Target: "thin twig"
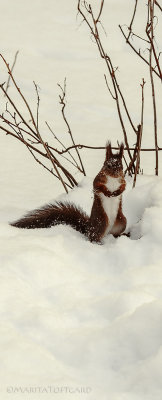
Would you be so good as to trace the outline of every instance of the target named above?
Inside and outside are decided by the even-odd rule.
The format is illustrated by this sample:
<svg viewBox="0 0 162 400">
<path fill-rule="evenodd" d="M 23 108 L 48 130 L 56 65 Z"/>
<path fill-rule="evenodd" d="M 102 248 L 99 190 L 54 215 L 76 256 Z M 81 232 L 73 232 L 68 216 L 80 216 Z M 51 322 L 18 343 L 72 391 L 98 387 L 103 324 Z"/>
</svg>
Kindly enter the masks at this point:
<svg viewBox="0 0 162 400">
<path fill-rule="evenodd" d="M 129 38 L 132 32 L 132 28 L 136 13 L 137 9 L 137 6 L 138 0 L 135 0 L 134 12 L 133 13 L 132 19 L 128 28 L 129 30 L 128 38 L 127 38 L 129 41 Z"/>
<path fill-rule="evenodd" d="M 78 148 L 79 150 L 84 149 L 88 149 L 101 150 L 105 150 L 105 146 L 90 146 L 82 144 L 76 144 L 78 145 L 74 145 L 70 146 L 64 150 L 60 151 L 56 149 L 53 149 L 60 155 L 65 153 L 74 148 Z M 153 152 L 156 151 L 155 148 L 141 148 L 141 151 L 145 151 L 143 152 L 149 151 Z M 118 150 L 119 148 L 116 146 L 112 146 L 110 147 L 114 150 Z M 129 147 L 130 152 L 131 151 L 134 151 L 135 148 L 133 147 Z M 162 149 L 162 147 L 158 147 L 158 150 L 161 151 Z M 125 146 L 124 150 L 126 151 L 128 150 L 126 146 Z"/>
<path fill-rule="evenodd" d="M 122 34 L 124 37 L 126 41 L 126 42 L 139 57 L 149 66 L 150 66 L 149 63 L 149 62 L 146 58 L 142 56 L 140 49 L 138 50 L 134 47 L 130 41 L 129 39 L 128 41 L 126 34 L 125 34 L 123 29 L 121 25 L 119 25 L 119 29 L 120 29 Z M 157 71 L 156 72 L 155 68 L 152 67 L 152 71 L 161 79 L 161 77 Z"/>
<path fill-rule="evenodd" d="M 16 112 L 19 116 L 22 121 L 28 128 L 35 136 L 36 138 L 36 134 L 35 132 L 31 127 L 25 120 L 23 116 L 19 111 L 13 101 L 4 88 L 4 84 L 2 84 L 1 83 L 0 88 L 6 96 L 8 99 L 10 103 L 15 110 Z"/>
<path fill-rule="evenodd" d="M 39 160 L 41 159 L 39 159 L 35 156 L 34 152 L 29 146 L 28 144 L 27 148 L 28 146 L 28 149 L 37 163 L 38 163 L 55 177 L 58 179 L 60 178 L 55 174 L 54 173 L 52 169 L 50 169 L 44 164 Z M 71 189 L 72 189 L 72 185 L 71 187 L 68 183 L 65 182 L 65 185 L 69 187 Z"/>
<path fill-rule="evenodd" d="M 23 94 L 17 84 L 13 76 L 10 68 L 9 65 L 6 61 L 2 54 L 0 54 L 0 56 L 3 60 L 8 70 L 9 75 L 10 75 L 16 89 L 19 93 L 27 108 L 33 124 L 36 130 L 37 133 L 37 126 L 32 112 L 30 107 L 29 106 L 29 105 Z M 15 111 L 18 112 L 18 110 Z M 25 123 L 26 125 L 26 122 Z"/>
<path fill-rule="evenodd" d="M 62 94 L 62 95 L 59 96 L 60 100 L 60 103 L 62 107 L 62 115 L 66 125 L 68 129 L 68 132 L 71 138 L 73 145 L 75 145 L 74 139 L 73 136 L 72 131 L 69 124 L 65 114 L 65 109 L 66 103 L 65 105 L 66 89 L 66 79 L 65 77 L 64 84 L 64 89 L 59 83 L 58 85 L 61 90 Z M 86 175 L 85 170 L 83 165 L 82 160 L 79 153 L 78 149 L 76 148 L 77 155 L 81 166 L 82 172 L 84 175 L 85 177 Z"/>
<path fill-rule="evenodd" d="M 4 131 L 7 135 L 10 135 L 22 142 L 26 147 L 31 149 L 48 160 L 49 160 L 49 157 L 47 152 L 45 153 L 40 150 L 36 147 L 35 147 L 30 143 L 25 140 L 24 137 L 20 137 L 18 134 L 14 133 L 5 127 L 1 126 L 0 125 L 0 129 Z M 67 171 L 65 167 L 62 166 L 56 158 L 54 158 L 55 163 L 59 169 L 60 167 L 67 178 L 68 178 L 71 184 L 73 188 L 75 184 L 77 187 L 77 183 L 76 181 L 71 174 Z M 58 176 L 54 174 L 53 175 L 59 179 L 60 179 L 58 174 Z M 48 147 L 48 145 L 46 142 L 46 146 Z M 65 181 L 64 184 L 66 184 Z M 52 158 L 52 155 L 51 156 Z"/>
<path fill-rule="evenodd" d="M 155 0 L 155 4 L 157 5 L 160 10 L 161 11 L 162 11 L 162 7 L 160 5 L 157 0 Z"/>
<path fill-rule="evenodd" d="M 99 12 L 98 16 L 96 20 L 96 25 L 98 23 L 102 13 L 104 4 L 104 0 L 102 0 L 101 3 L 100 11 Z"/>
<path fill-rule="evenodd" d="M 104 76 L 107 88 L 110 93 L 110 94 L 115 101 L 116 101 L 116 98 L 113 94 L 109 86 L 106 75 L 104 73 Z"/>
<path fill-rule="evenodd" d="M 137 178 L 137 174 L 139 173 L 140 163 L 140 158 L 141 144 L 142 140 L 143 126 L 144 106 L 144 87 L 145 83 L 144 78 L 141 85 L 142 91 L 142 98 L 141 115 L 141 124 L 139 126 L 139 133 L 137 149 L 137 155 L 136 160 L 137 158 L 135 172 L 134 176 L 133 187 L 133 188 L 135 187 Z"/>
<path fill-rule="evenodd" d="M 14 126 L 12 127 L 17 127 L 19 125 L 20 127 L 21 122 L 19 123 L 17 123 L 17 125 L 11 121 L 10 121 L 4 117 L 3 113 L 1 116 L 0 114 L 0 119 L 2 119 L 2 121 L 11 127 Z M 21 127 L 21 131 L 24 133 L 28 134 L 29 135 L 35 140 L 36 140 L 35 136 L 33 135 L 28 131 Z M 38 143 L 39 143 L 38 139 L 37 142 Z M 8 110 L 7 111 L 8 113 Z"/>
<path fill-rule="evenodd" d="M 150 43 L 150 47 L 149 52 L 150 56 L 149 60 L 150 70 L 150 76 L 152 92 L 153 109 L 154 119 L 154 129 L 155 149 L 156 153 L 155 170 L 155 174 L 158 175 L 158 148 L 157 129 L 157 115 L 156 104 L 155 91 L 154 80 L 152 70 L 152 60 L 153 50 L 154 30 L 153 26 L 154 18 L 154 0 L 148 0 L 148 20 L 146 30 L 148 33 L 148 25 L 150 28 L 150 35 L 147 36 L 151 38 Z"/>
<path fill-rule="evenodd" d="M 11 68 L 11 74 L 13 72 L 17 59 L 19 51 L 18 50 L 15 54 L 14 60 Z M 5 91 L 6 90 L 7 93 L 9 86 L 11 77 L 10 73 L 7 81 L 6 87 Z M 5 94 L 4 95 L 5 97 Z"/>
<path fill-rule="evenodd" d="M 38 90 L 38 86 L 35 82 L 34 80 L 33 82 L 35 87 L 37 98 L 37 120 L 36 118 L 37 122 L 36 126 L 37 124 L 37 131 L 39 128 L 39 112 L 40 98 Z"/>
<path fill-rule="evenodd" d="M 82 171 L 77 163 L 75 159 L 70 152 L 69 150 L 68 153 L 69 155 L 73 161 L 69 160 L 70 159 L 66 157 L 62 155 L 60 155 L 75 167 L 82 173 Z M 53 131 L 51 127 L 50 126 L 46 120 L 45 122 L 48 128 L 52 134 L 55 140 L 57 140 L 58 143 L 65 149 L 66 149 L 66 147 L 60 140 Z M 50 149 L 55 151 L 58 152 L 57 149 L 51 146 L 49 146 Z"/>
<path fill-rule="evenodd" d="M 153 71 L 156 67 L 157 68 L 159 72 L 159 76 L 161 79 L 162 82 L 162 74 L 159 61 L 159 56 L 157 56 L 154 44 L 154 28 L 152 24 L 151 23 L 151 22 L 147 24 L 146 29 L 146 33 L 148 37 L 150 45 L 151 45 L 152 52 L 153 52 L 156 63 L 156 65 L 153 69 Z"/>
<path fill-rule="evenodd" d="M 145 42 L 145 43 L 149 43 L 149 41 L 148 40 L 133 32 L 131 32 L 131 36 L 132 38 L 135 37 Z"/>
</svg>

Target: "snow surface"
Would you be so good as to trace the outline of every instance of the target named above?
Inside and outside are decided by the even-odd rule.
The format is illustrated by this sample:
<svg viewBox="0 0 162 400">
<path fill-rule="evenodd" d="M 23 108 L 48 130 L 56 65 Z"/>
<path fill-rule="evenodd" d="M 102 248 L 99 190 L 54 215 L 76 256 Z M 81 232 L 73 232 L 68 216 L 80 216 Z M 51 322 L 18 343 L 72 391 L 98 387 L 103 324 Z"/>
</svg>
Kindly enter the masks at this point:
<svg viewBox="0 0 162 400">
<path fill-rule="evenodd" d="M 0 359 L 0 390 L 2 399 L 47 399 L 126 400 L 162 400 L 162 242 L 162 179 L 152 176 L 154 172 L 154 156 L 142 155 L 145 175 L 138 177 L 136 188 L 132 190 L 132 181 L 127 177 L 127 187 L 123 197 L 123 207 L 127 220 L 127 231 L 131 230 L 131 239 L 125 236 L 115 239 L 110 235 L 105 239 L 103 246 L 92 244 L 70 227 L 60 226 L 45 230 L 22 231 L 12 227 L 7 223 L 23 215 L 26 211 L 56 199 L 69 200 L 81 206 L 89 213 L 92 205 L 92 183 L 94 177 L 101 167 L 104 157 L 103 151 L 81 151 L 88 177 L 81 180 L 78 188 L 66 195 L 62 193 L 62 187 L 32 159 L 22 145 L 0 132 L 1 152 L 0 160 L 1 166 L 0 183 L 1 187 L 0 208 L 0 310 L 1 314 L 0 337 L 1 346 Z M 32 81 L 36 81 L 41 86 L 41 129 L 45 128 L 44 120 L 48 120 L 63 140 L 70 144 L 59 111 L 57 81 L 62 83 L 66 75 L 68 84 L 68 117 L 71 122 L 76 142 L 103 145 L 110 138 L 114 144 L 123 137 L 116 114 L 115 106 L 106 90 L 103 77 L 104 67 L 98 58 L 95 45 L 88 38 L 88 31 L 76 17 L 76 1 L 28 0 L 6 0 L 1 6 L 1 51 L 11 63 L 16 50 L 21 50 L 14 73 L 31 104 L 35 107 L 34 91 Z M 129 52 L 120 35 L 117 25 L 129 21 L 132 13 L 129 1 L 111 0 L 105 4 L 104 24 L 108 33 L 108 47 L 116 64 L 120 63 L 120 82 L 126 89 L 126 95 L 137 126 L 140 114 L 140 83 L 142 77 L 148 78 L 146 67 Z M 144 145 L 152 145 L 152 116 L 148 84 L 146 91 L 146 105 Z M 2 81 L 6 80 L 5 67 L 1 64 Z M 141 6 L 140 24 L 144 14 L 144 1 Z M 129 84 L 133 71 L 133 81 Z"/>
<path fill-rule="evenodd" d="M 161 266 L 162 244 L 162 226 L 160 218 L 162 207 L 162 180 L 158 178 L 141 176 L 135 189 L 131 188 L 132 181 L 128 181 L 124 197 L 124 211 L 128 220 L 128 227 L 132 233 L 130 238 L 123 236 L 115 240 L 110 234 L 105 240 L 103 246 L 90 243 L 70 227 L 62 226 L 42 230 L 22 231 L 7 225 L 7 221 L 1 224 L 1 326 L 2 364 L 1 377 L 4 386 L 11 388 L 16 386 L 27 387 L 52 385 L 56 387 L 90 387 L 92 392 L 86 394 L 75 394 L 76 399 L 86 398 L 95 399 L 99 398 L 107 399 L 109 392 L 112 399 L 153 399 L 160 399 L 162 386 L 161 380 L 162 302 L 162 271 Z M 61 196 L 61 199 L 69 199 L 85 207 L 87 213 L 91 202 L 91 181 L 85 178 L 79 188 L 67 195 Z M 72 395 L 62 393 L 60 397 L 70 399 Z M 34 398 L 40 398 L 38 393 Z"/>
</svg>

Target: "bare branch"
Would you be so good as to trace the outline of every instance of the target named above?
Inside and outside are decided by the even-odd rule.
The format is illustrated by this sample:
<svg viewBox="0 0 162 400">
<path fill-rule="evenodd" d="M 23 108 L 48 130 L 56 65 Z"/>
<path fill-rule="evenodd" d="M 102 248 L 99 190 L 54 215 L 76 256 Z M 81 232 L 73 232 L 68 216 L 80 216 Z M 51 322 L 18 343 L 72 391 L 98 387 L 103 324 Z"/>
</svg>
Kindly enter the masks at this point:
<svg viewBox="0 0 162 400">
<path fill-rule="evenodd" d="M 154 68 L 157 68 L 159 72 L 159 76 L 162 82 L 162 74 L 159 62 L 159 55 L 157 56 L 154 44 L 154 29 L 152 24 L 153 24 L 153 20 L 152 19 L 152 23 L 150 23 L 148 21 L 146 28 L 146 33 L 148 37 L 151 48 L 152 49 L 151 52 L 153 52 L 156 63 L 156 65 L 152 70 L 152 71 L 156 69 Z M 151 65 L 152 67 L 152 64 Z"/>
<path fill-rule="evenodd" d="M 2 54 L 0 54 L 0 56 L 4 62 L 8 70 L 9 75 L 10 75 L 16 89 L 19 93 L 27 108 L 33 124 L 37 132 L 37 128 L 35 120 L 32 112 L 30 108 L 28 103 L 25 98 L 17 84 L 13 76 L 10 68 L 8 63 L 6 61 Z M 15 111 L 18 112 L 18 110 Z"/>
<path fill-rule="evenodd" d="M 153 46 L 154 36 L 154 30 L 153 26 L 154 16 L 154 0 L 148 0 L 148 20 L 146 30 L 147 33 L 149 38 L 150 38 L 150 51 L 149 49 L 150 57 L 149 61 L 150 69 L 150 76 L 152 92 L 153 109 L 154 117 L 154 135 L 155 143 L 156 157 L 155 174 L 158 175 L 158 148 L 157 129 L 157 115 L 156 104 L 155 91 L 154 80 L 152 70 L 152 56 L 154 52 L 153 50 L 154 44 Z M 149 30 L 150 28 L 150 32 Z"/>
<path fill-rule="evenodd" d="M 137 9 L 137 6 L 138 0 L 135 0 L 134 12 L 133 13 L 132 19 L 128 28 L 129 30 L 129 34 L 127 39 L 129 40 L 129 38 L 132 32 L 132 28 L 136 13 Z"/>
<path fill-rule="evenodd" d="M 65 105 L 66 91 L 66 79 L 65 77 L 64 84 L 64 89 L 59 83 L 58 85 L 62 92 L 62 97 L 60 94 L 60 103 L 62 107 L 62 115 L 66 125 L 68 129 L 68 132 L 71 138 L 73 145 L 75 145 L 75 144 L 72 132 L 69 124 L 65 115 L 65 109 L 66 103 Z M 77 148 L 76 148 L 77 155 L 80 162 L 81 168 L 83 173 L 85 177 L 86 175 L 85 171 L 79 152 Z"/>
<path fill-rule="evenodd" d="M 70 152 L 69 150 L 68 153 L 69 155 L 73 161 L 69 160 L 70 159 L 60 154 L 60 152 L 55 148 L 51 146 L 48 147 L 52 150 L 53 150 L 59 154 L 63 157 L 75 167 L 79 170 L 79 172 L 83 173 L 81 169 L 77 163 L 75 159 Z M 51 127 L 50 126 L 46 120 L 45 122 L 49 130 L 52 134 L 55 140 L 57 140 L 58 143 L 65 149 L 66 149 L 66 147 L 60 140 L 53 131 Z"/>
<path fill-rule="evenodd" d="M 13 72 L 17 59 L 19 51 L 18 50 L 15 54 L 14 60 L 11 68 L 11 74 Z M 9 86 L 11 77 L 9 73 L 9 75 L 8 80 L 6 85 L 6 89 L 5 89 L 7 93 Z M 5 97 L 5 94 L 4 95 Z"/>
<path fill-rule="evenodd" d="M 96 20 L 96 24 L 99 22 L 102 12 L 104 4 L 104 0 L 102 0 L 101 3 L 100 11 L 99 12 L 98 16 Z"/>
<path fill-rule="evenodd" d="M 160 10 L 161 11 L 162 11 L 162 7 L 160 5 L 157 0 L 155 0 L 155 4 L 157 5 Z"/>
<path fill-rule="evenodd" d="M 4 84 L 2 84 L 1 83 L 0 88 L 8 99 L 10 103 L 16 112 L 19 116 L 21 120 L 24 124 L 24 125 L 28 127 L 28 128 L 33 134 L 36 138 L 36 134 L 35 132 L 31 127 L 25 120 L 23 116 L 19 111 L 9 95 L 8 94 L 4 88 Z"/>
<path fill-rule="evenodd" d="M 40 99 L 38 91 L 38 85 L 33 81 L 35 87 L 37 98 L 37 125 L 36 123 L 37 127 L 37 131 L 39 128 L 39 111 Z"/>
<path fill-rule="evenodd" d="M 140 158 L 141 144 L 142 140 L 143 126 L 144 106 L 144 87 L 145 83 L 144 78 L 141 85 L 142 91 L 142 98 L 141 115 L 141 124 L 139 126 L 139 134 L 138 136 L 136 150 L 137 148 L 137 154 L 136 159 L 137 157 L 135 172 L 134 176 L 133 187 L 135 187 L 137 176 L 138 172 L 139 174 L 140 164 Z"/>
<path fill-rule="evenodd" d="M 106 75 L 104 74 L 106 84 L 108 91 L 109 89 L 110 94 L 115 101 L 116 101 L 116 98 L 113 94 L 109 86 Z"/>
<path fill-rule="evenodd" d="M 90 146 L 82 144 L 76 144 L 78 145 L 74 145 L 70 146 L 64 150 L 60 151 L 56 149 L 54 150 L 60 154 L 60 155 L 65 153 L 74 148 L 76 148 L 80 149 L 80 150 L 85 148 L 86 149 L 101 150 L 105 150 L 105 146 Z M 141 151 L 148 152 L 146 151 L 153 152 L 155 151 L 155 148 L 141 148 Z M 112 146 L 110 147 L 114 150 L 118 150 L 119 148 L 116 146 Z M 133 147 L 129 147 L 130 152 L 131 151 L 133 151 L 136 149 Z M 158 150 L 161 151 L 162 149 L 162 147 L 158 147 Z M 125 146 L 124 150 L 126 151 L 129 149 Z M 139 131 L 139 128 L 138 129 Z"/>
<path fill-rule="evenodd" d="M 126 42 L 138 56 L 139 57 L 149 66 L 150 66 L 149 62 L 146 58 L 142 56 L 140 49 L 138 50 L 136 49 L 127 37 L 121 25 L 119 25 L 120 30 L 126 41 Z M 159 73 L 155 70 L 156 69 L 152 67 L 152 71 L 161 79 L 161 77 Z"/>
</svg>

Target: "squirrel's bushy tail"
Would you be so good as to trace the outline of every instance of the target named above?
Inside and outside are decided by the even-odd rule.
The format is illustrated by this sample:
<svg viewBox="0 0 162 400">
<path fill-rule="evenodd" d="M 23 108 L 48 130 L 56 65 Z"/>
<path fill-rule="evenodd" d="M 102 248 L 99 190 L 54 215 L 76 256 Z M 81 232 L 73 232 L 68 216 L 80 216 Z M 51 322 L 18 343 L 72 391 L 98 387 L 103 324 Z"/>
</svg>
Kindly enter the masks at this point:
<svg viewBox="0 0 162 400">
<path fill-rule="evenodd" d="M 60 224 L 64 224 L 72 226 L 76 230 L 83 234 L 87 235 L 87 231 L 88 227 L 89 219 L 88 215 L 81 209 L 70 203 L 57 202 L 57 203 L 48 205 L 41 208 L 28 213 L 27 215 L 20 219 L 10 224 L 12 226 L 20 228 L 32 229 L 39 228 L 46 228 Z"/>
</svg>

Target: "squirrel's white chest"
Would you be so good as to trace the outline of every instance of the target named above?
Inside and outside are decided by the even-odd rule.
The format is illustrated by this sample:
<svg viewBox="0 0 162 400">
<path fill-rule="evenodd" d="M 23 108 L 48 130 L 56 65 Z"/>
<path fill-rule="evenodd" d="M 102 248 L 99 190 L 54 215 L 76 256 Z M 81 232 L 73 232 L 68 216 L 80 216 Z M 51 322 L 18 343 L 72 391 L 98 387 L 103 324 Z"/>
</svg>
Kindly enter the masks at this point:
<svg viewBox="0 0 162 400">
<path fill-rule="evenodd" d="M 108 197 L 103 194 L 103 193 L 100 193 L 100 196 L 102 203 L 103 208 L 108 218 L 109 223 L 106 234 L 107 233 L 110 231 L 113 226 L 116 219 L 119 207 L 120 199 L 121 199 L 121 195 L 113 197 Z M 113 192 L 119 188 L 121 184 L 120 182 L 120 178 L 118 178 L 108 177 L 107 183 L 105 185 L 109 191 Z"/>
<path fill-rule="evenodd" d="M 119 189 L 119 188 L 121 184 L 121 177 L 114 178 L 114 177 L 109 176 L 107 179 L 107 183 L 105 185 L 108 190 L 112 192 L 113 192 L 118 189 Z"/>
</svg>

